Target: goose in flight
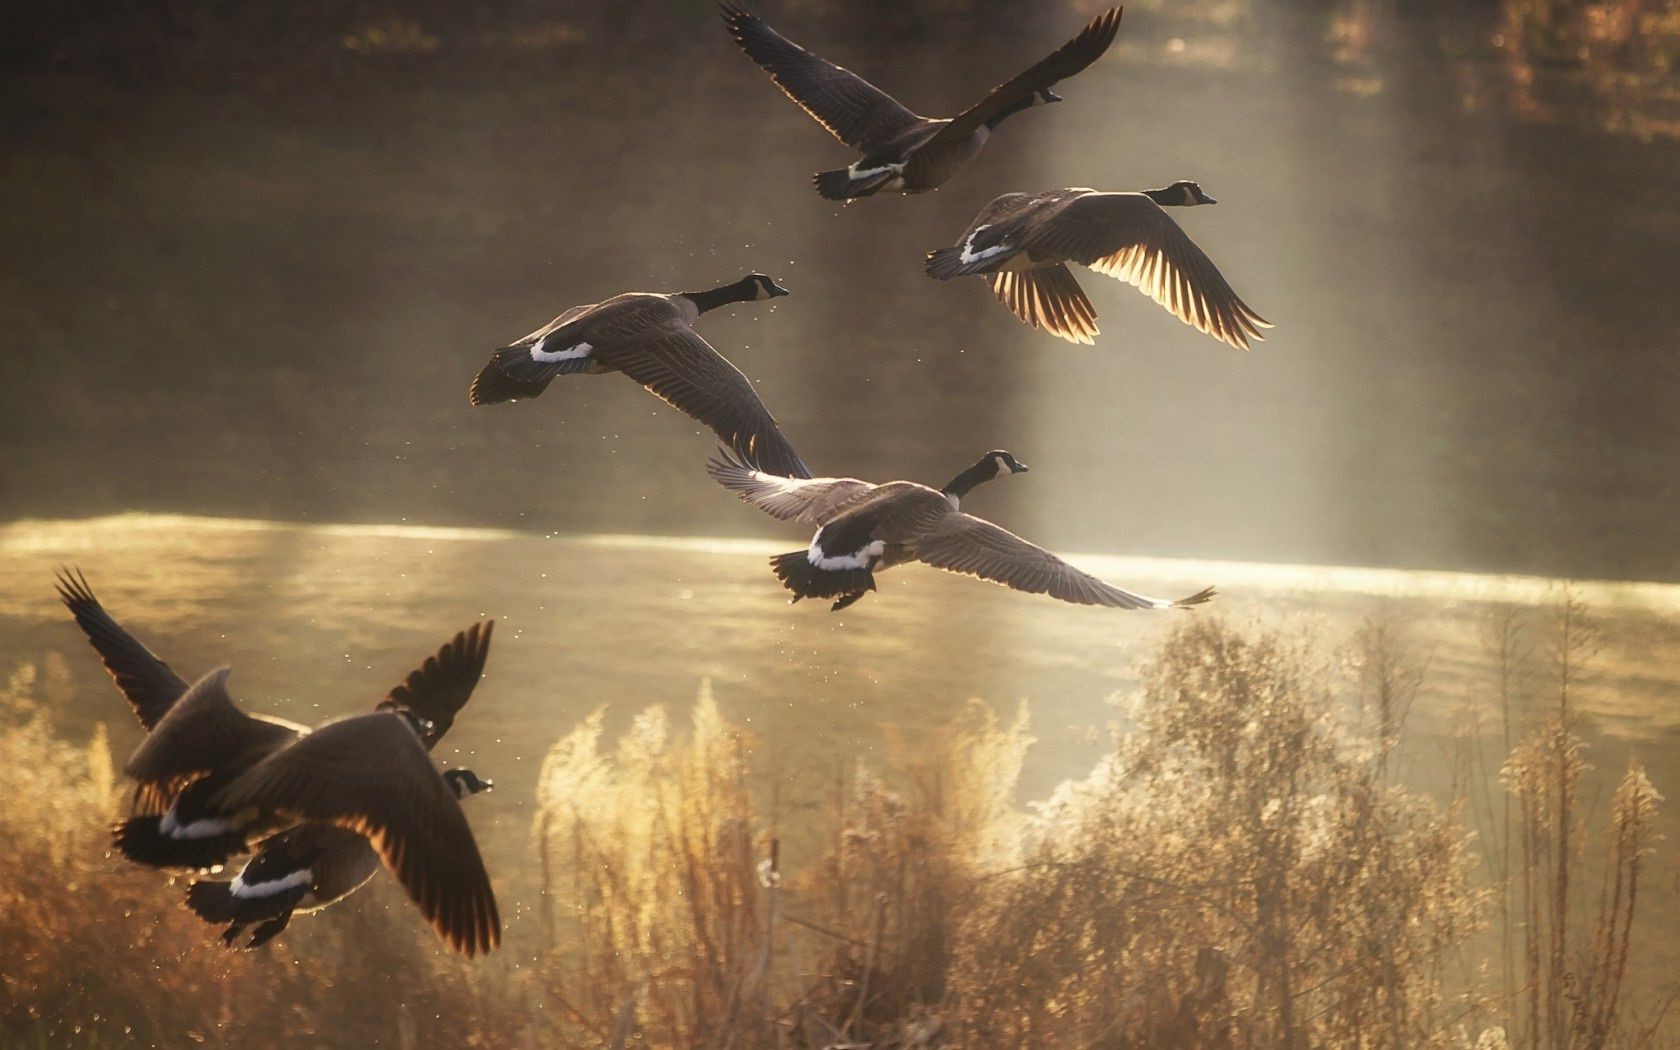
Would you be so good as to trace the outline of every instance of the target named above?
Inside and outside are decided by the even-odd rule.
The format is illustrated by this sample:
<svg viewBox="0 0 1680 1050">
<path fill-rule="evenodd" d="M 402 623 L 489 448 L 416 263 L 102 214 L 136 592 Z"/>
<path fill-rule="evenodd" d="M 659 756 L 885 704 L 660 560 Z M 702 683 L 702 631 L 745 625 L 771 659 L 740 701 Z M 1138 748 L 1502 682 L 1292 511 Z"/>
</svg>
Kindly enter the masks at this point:
<svg viewBox="0 0 1680 1050">
<path fill-rule="evenodd" d="M 731 303 L 766 300 L 790 293 L 767 276 L 756 273 L 709 291 L 681 293 L 628 292 L 595 304 L 576 306 L 527 336 L 496 350 L 470 386 L 469 399 L 474 406 L 538 397 L 555 377 L 566 374 L 620 372 L 669 404 L 712 429 L 721 441 L 775 473 L 804 478 L 810 474 L 745 375 L 693 330 L 699 315 Z"/>
<path fill-rule="evenodd" d="M 1071 603 L 1126 609 L 1167 609 L 1201 604 L 1216 595 L 1212 587 L 1178 600 L 1153 598 L 1116 587 L 1071 566 L 1053 554 L 988 521 L 962 511 L 962 501 L 978 484 L 1028 470 L 1007 450 L 990 451 L 939 490 L 908 480 L 877 485 L 851 478 L 790 479 L 766 474 L 722 450 L 708 462 L 708 473 L 724 487 L 774 517 L 819 526 L 808 548 L 771 558 L 772 570 L 794 598 L 834 598 L 833 611 L 842 610 L 876 588 L 875 573 L 912 560 Z"/>
<path fill-rule="evenodd" d="M 847 168 L 821 172 L 812 177 L 819 193 L 830 200 L 851 200 L 881 192 L 920 193 L 940 187 L 974 159 L 1001 121 L 1025 109 L 1062 100 L 1049 88 L 1085 69 L 1108 49 L 1118 31 L 1122 8 L 1116 7 L 1097 15 L 1073 39 L 954 118 L 937 119 L 920 116 L 855 73 L 821 58 L 783 37 L 754 14 L 730 3 L 719 4 L 726 28 L 744 52 L 767 72 L 780 89 L 843 144 L 862 156 Z"/>
<path fill-rule="evenodd" d="M 203 870 L 221 866 L 258 834 L 267 834 L 254 857 L 230 883 L 202 880 L 189 889 L 189 905 L 227 915 L 230 944 L 247 922 L 262 921 L 252 947 L 279 933 L 294 910 L 313 911 L 354 891 L 384 863 L 392 868 L 438 933 L 457 950 L 473 955 L 499 943 L 500 923 L 489 881 L 456 799 L 489 787 L 469 770 L 436 771 L 427 754 L 470 697 L 482 673 L 493 623 L 486 621 L 459 633 L 387 695 L 372 713 L 328 723 L 314 730 L 282 719 L 245 714 L 228 695 L 226 667 L 189 684 L 108 614 L 81 573 L 59 572 L 58 593 L 148 734 L 124 769 L 137 783 L 133 816 L 115 826 L 112 837 L 119 851 L 140 864 L 171 869 Z M 292 800 L 285 785 L 298 769 L 322 799 Z"/>
<path fill-rule="evenodd" d="M 1082 188 L 1003 194 L 984 207 L 954 245 L 928 253 L 926 272 L 938 281 L 971 275 L 983 275 L 998 298 L 1023 322 L 1071 342 L 1092 345 L 1098 332 L 1095 310 L 1066 264 L 1072 261 L 1135 286 L 1185 323 L 1243 351 L 1270 325 L 1237 295 L 1214 264 L 1166 211 L 1166 207 L 1216 204 L 1194 181 L 1180 181 L 1162 189 L 1139 192 L 1102 192 Z"/>
</svg>

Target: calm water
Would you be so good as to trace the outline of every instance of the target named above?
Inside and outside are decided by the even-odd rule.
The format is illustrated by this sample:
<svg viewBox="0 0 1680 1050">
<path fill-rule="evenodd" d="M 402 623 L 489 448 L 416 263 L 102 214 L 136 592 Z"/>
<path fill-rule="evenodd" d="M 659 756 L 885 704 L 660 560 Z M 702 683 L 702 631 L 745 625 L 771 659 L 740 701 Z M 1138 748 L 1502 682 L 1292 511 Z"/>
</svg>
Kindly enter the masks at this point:
<svg viewBox="0 0 1680 1050">
<path fill-rule="evenodd" d="M 1052 546 L 1117 553 L 1680 580 L 1673 530 L 1680 493 L 1680 297 L 1680 144 L 1626 118 L 1584 72 L 1496 50 L 1497 17 L 1426 13 L 1404 20 L 1385 3 L 1131 5 L 1115 51 L 1066 87 L 1066 103 L 1013 120 L 975 165 L 938 193 L 836 209 L 809 190 L 808 175 L 847 156 L 730 46 L 707 3 L 497 6 L 461 25 L 422 3 L 371 38 L 357 22 L 248 24 L 227 13 L 115 39 L 82 66 L 47 59 L 9 76 L 0 222 L 0 347 L 9 362 L 0 393 L 0 514 L 56 517 L 137 509 L 279 519 L 515 527 L 535 531 L 770 535 L 769 526 L 723 499 L 700 471 L 710 436 L 618 377 L 577 377 L 533 403 L 471 411 L 464 393 L 485 352 L 561 311 L 625 289 L 702 288 L 762 268 L 794 290 L 791 298 L 706 318 L 704 334 L 744 367 L 818 472 L 944 480 L 986 448 L 1008 447 L 1036 469 L 1025 484 L 988 494 L 988 506 Z M 1118 282 L 1084 277 L 1105 331 L 1096 350 L 1074 348 L 1016 325 L 978 283 L 939 285 L 921 275 L 922 252 L 949 240 L 998 191 L 1058 186 L 1145 187 L 1196 177 L 1221 203 L 1182 218 L 1245 298 L 1279 325 L 1272 339 L 1247 356 L 1194 333 Z M 767 6 L 772 23 L 882 81 L 915 108 L 951 112 L 1069 36 L 1091 11 L 1061 3 L 973 18 L 942 5 L 881 5 L 875 18 L 826 17 L 824 4 Z"/>
</svg>

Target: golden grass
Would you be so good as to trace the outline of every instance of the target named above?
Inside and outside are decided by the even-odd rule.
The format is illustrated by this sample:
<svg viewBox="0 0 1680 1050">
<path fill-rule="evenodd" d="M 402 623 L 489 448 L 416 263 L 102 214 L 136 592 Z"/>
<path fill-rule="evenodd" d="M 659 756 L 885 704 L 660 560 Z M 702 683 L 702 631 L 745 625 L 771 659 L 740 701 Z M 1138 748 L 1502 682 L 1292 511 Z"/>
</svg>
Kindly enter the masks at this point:
<svg viewBox="0 0 1680 1050">
<path fill-rule="evenodd" d="M 472 965 L 444 956 L 422 930 L 388 919 L 377 892 L 295 927 L 271 951 L 245 955 L 214 950 L 210 931 L 176 904 L 181 888 L 110 858 L 102 831 L 123 794 L 101 732 L 84 745 L 65 741 L 50 720 L 60 671 L 18 671 L 0 696 L 0 756 L 18 804 L 0 810 L 0 940 L 6 947 L 0 1037 L 7 1045 L 215 1042 L 710 1047 L 1172 1047 L 1651 1046 L 1659 1040 L 1627 989 L 1641 957 L 1637 925 L 1659 796 L 1641 767 L 1631 766 L 1613 797 L 1607 835 L 1594 836 L 1577 797 L 1584 756 L 1568 704 L 1592 652 L 1583 609 L 1569 595 L 1544 630 L 1506 617 L 1488 635 L 1503 664 L 1490 705 L 1503 724 L 1477 744 L 1500 753 L 1508 801 L 1470 790 L 1481 752 L 1468 752 L 1456 801 L 1443 806 L 1397 785 L 1389 761 L 1427 674 L 1401 626 L 1374 620 L 1354 636 L 1352 659 L 1324 659 L 1307 643 L 1188 617 L 1148 663 L 1124 729 L 1092 770 L 1023 810 L 1016 784 L 1032 739 L 1025 707 L 1006 720 L 979 704 L 939 742 L 885 771 L 838 759 L 830 790 L 794 800 L 770 753 L 728 719 L 705 686 L 683 726 L 653 706 L 610 742 L 599 712 L 557 741 L 542 767 L 531 848 L 541 881 L 540 939 L 530 966 Z M 1556 709 L 1532 725 L 1519 725 L 1525 691 L 1552 682 Z M 1341 718 L 1363 695 L 1365 720 Z M 1582 892 L 1603 873 L 1594 904 Z"/>
</svg>

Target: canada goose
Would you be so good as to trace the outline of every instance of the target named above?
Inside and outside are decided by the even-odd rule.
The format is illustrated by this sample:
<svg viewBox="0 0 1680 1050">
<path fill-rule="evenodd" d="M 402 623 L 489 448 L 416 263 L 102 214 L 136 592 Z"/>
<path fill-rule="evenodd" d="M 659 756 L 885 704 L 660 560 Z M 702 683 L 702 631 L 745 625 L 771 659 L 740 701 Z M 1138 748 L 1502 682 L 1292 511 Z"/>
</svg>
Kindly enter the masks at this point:
<svg viewBox="0 0 1680 1050">
<path fill-rule="evenodd" d="M 447 777 L 436 769 L 423 743 L 428 724 L 415 710 L 407 707 L 331 720 L 262 758 L 217 792 L 209 801 L 219 813 L 259 812 L 304 826 L 325 823 L 366 837 L 436 931 L 454 950 L 470 956 L 493 949 L 500 942 L 500 920 L 494 894 L 474 837 L 459 805 L 458 793 L 471 784 L 462 770 Z M 302 870 L 317 878 L 312 867 L 292 870 L 293 887 L 302 885 Z M 351 871 L 333 889 L 358 885 Z M 278 884 L 271 882 L 255 887 L 273 894 Z"/>
<path fill-rule="evenodd" d="M 634 292 L 619 294 L 600 303 L 573 307 L 545 326 L 496 351 L 472 383 L 468 399 L 476 406 L 538 396 L 558 374 L 622 372 L 677 409 L 711 428 L 722 441 L 774 472 L 808 478 L 809 472 L 759 398 L 750 381 L 691 328 L 699 315 L 729 303 L 770 299 L 790 294 L 769 277 L 756 273 L 710 291 L 669 294 Z"/>
<path fill-rule="evenodd" d="M 960 511 L 962 501 L 974 487 L 1003 475 L 1027 472 L 1027 467 L 1005 450 L 990 451 L 939 490 L 908 480 L 877 485 L 850 478 L 789 479 L 766 474 L 722 451 L 707 463 L 708 474 L 743 500 L 780 519 L 819 525 L 809 548 L 771 558 L 772 570 L 794 597 L 838 598 L 830 608 L 840 611 L 876 588 L 874 573 L 911 560 L 996 582 L 1021 591 L 1046 594 L 1069 603 L 1129 609 L 1164 609 L 1201 604 L 1215 595 L 1213 587 L 1176 601 L 1147 597 L 1116 587 L 1072 567 L 1054 555 L 985 520 Z"/>
<path fill-rule="evenodd" d="M 221 941 L 233 948 L 248 925 L 259 923 L 245 947 L 249 951 L 266 943 L 285 929 L 294 913 L 314 913 L 342 899 L 369 882 L 381 867 L 381 856 L 364 834 L 333 824 L 310 821 L 266 838 L 232 880 L 195 880 L 187 890 L 187 905 L 201 918 L 214 925 L 228 924 Z M 441 774 L 459 800 L 492 789 L 494 784 L 465 769 L 447 769 Z"/>
<path fill-rule="evenodd" d="M 245 850 L 250 835 L 278 830 L 227 889 L 226 907 L 238 910 L 225 921 L 243 924 L 247 913 L 279 921 L 262 939 L 278 934 L 292 906 L 277 901 L 266 910 L 258 898 L 296 890 L 295 903 L 312 911 L 358 887 L 384 857 L 440 934 L 461 952 L 488 950 L 500 939 L 495 903 L 473 841 L 455 799 L 489 787 L 468 770 L 434 771 L 426 752 L 452 723 L 482 674 L 494 622 L 486 621 L 462 631 L 389 693 L 374 713 L 331 722 L 314 731 L 292 722 L 242 713 L 226 692 L 227 668 L 215 670 L 190 686 L 108 615 L 81 575 L 59 572 L 58 592 L 149 733 L 124 770 L 138 782 L 134 816 L 116 826 L 113 841 L 131 859 L 156 867 L 206 870 Z M 286 802 L 229 805 L 220 797 L 225 790 L 254 791 L 251 772 L 285 781 L 293 769 L 342 801 L 346 787 L 362 792 L 359 815 L 341 816 Z M 195 888 L 188 903 L 211 907 L 222 890 Z M 308 884 L 304 882 L 296 857 L 310 855 Z M 356 771 L 345 776 L 331 766 L 338 759 Z M 357 877 L 371 855 L 376 864 Z"/>
<path fill-rule="evenodd" d="M 1107 50 L 1118 31 L 1122 10 L 1119 6 L 1099 14 L 1070 41 L 1025 72 L 992 90 L 985 98 L 953 119 L 930 119 L 913 113 L 891 96 L 850 71 L 819 58 L 778 34 L 754 14 L 729 3 L 719 4 L 726 26 L 742 50 L 768 73 L 780 89 L 843 144 L 863 155 L 848 168 L 818 173 L 812 179 L 823 198 L 847 201 L 885 191 L 917 193 L 941 187 L 976 156 L 1000 122 L 1016 112 L 1062 100 L 1049 88 L 1086 68 Z"/>
<path fill-rule="evenodd" d="M 380 854 L 363 834 L 331 823 L 309 822 L 268 837 L 259 844 L 253 856 L 231 880 L 195 880 L 187 891 L 188 906 L 208 923 L 228 924 L 221 940 L 232 948 L 248 925 L 260 923 L 245 947 L 254 950 L 284 930 L 294 912 L 316 912 L 358 890 L 381 868 Z M 378 710 L 408 711 L 418 716 L 422 738 L 428 752 L 443 737 L 483 673 L 493 622 L 487 621 L 457 635 L 379 703 Z M 493 783 L 466 769 L 448 769 L 441 774 L 459 800 L 493 788 Z"/>
<path fill-rule="evenodd" d="M 1212 262 L 1162 208 L 1217 203 L 1193 181 L 1179 181 L 1166 188 L 1141 192 L 1104 192 L 1079 188 L 1001 195 L 981 210 L 955 246 L 933 250 L 927 256 L 927 274 L 941 281 L 964 275 L 985 275 L 995 295 L 1023 322 L 1074 343 L 1094 344 L 1096 311 L 1065 264 L 1075 262 L 1134 285 L 1186 323 L 1238 349 L 1249 350 L 1249 339 L 1263 339 L 1259 329 L 1272 327 L 1237 296 Z"/>
</svg>

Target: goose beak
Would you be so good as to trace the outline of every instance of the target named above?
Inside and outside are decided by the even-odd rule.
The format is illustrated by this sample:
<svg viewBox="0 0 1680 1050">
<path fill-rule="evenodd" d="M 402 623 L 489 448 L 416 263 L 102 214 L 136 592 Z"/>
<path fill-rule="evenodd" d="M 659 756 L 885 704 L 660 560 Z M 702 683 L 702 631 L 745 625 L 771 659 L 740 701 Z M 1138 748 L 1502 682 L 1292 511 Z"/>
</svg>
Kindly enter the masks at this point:
<svg viewBox="0 0 1680 1050">
<path fill-rule="evenodd" d="M 1042 92 L 1042 96 L 1045 103 L 1053 103 L 1063 101 L 1063 97 L 1047 89 Z"/>
<path fill-rule="evenodd" d="M 771 297 L 777 297 L 786 296 L 790 294 L 789 290 L 777 284 L 773 281 L 769 281 L 769 285 Z"/>
<path fill-rule="evenodd" d="M 1216 199 L 1204 193 L 1202 194 L 1200 203 L 1208 205 L 1218 204 Z"/>
</svg>

